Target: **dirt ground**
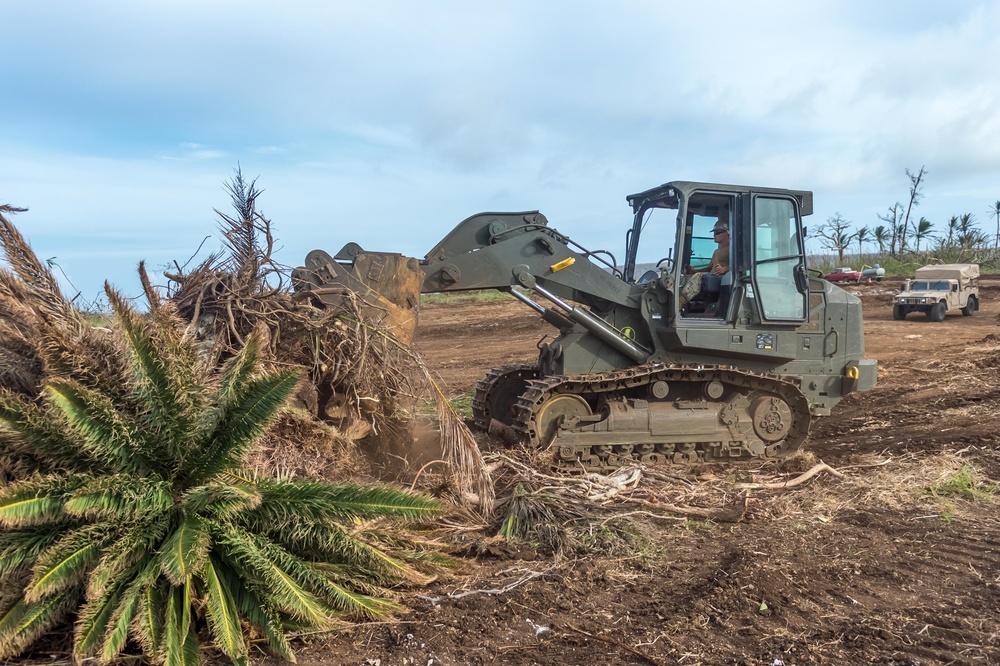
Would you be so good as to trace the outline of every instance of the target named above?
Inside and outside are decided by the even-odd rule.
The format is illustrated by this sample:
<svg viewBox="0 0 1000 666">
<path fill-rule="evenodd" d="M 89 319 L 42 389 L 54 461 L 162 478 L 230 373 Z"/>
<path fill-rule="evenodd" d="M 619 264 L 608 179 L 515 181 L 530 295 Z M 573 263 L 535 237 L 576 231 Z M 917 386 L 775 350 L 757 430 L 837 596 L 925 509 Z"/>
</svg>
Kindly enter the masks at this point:
<svg viewBox="0 0 1000 666">
<path fill-rule="evenodd" d="M 897 281 L 846 287 L 860 295 L 864 304 L 867 357 L 879 359 L 878 388 L 842 401 L 831 417 L 814 421 L 805 458 L 783 469 L 773 466 L 676 470 L 675 503 L 747 502 L 738 522 L 654 517 L 625 502 L 591 525 L 588 547 L 557 554 L 490 541 L 469 548 L 464 569 L 425 588 L 401 590 L 400 600 L 410 609 L 383 623 L 358 627 L 298 647 L 299 663 L 367 665 L 590 664 L 873 664 L 1000 664 L 1000 522 L 992 491 L 1000 476 L 1000 325 L 1000 279 L 983 280 L 982 309 L 971 318 L 953 315 L 936 324 L 917 314 L 894 322 L 889 304 Z M 551 329 L 517 301 L 423 305 L 416 346 L 452 398 L 470 393 L 479 377 L 492 366 L 534 360 L 536 342 Z M 822 474 L 793 489 L 737 491 L 739 481 L 780 478 L 783 472 L 805 469 L 821 460 L 844 475 Z"/>
</svg>

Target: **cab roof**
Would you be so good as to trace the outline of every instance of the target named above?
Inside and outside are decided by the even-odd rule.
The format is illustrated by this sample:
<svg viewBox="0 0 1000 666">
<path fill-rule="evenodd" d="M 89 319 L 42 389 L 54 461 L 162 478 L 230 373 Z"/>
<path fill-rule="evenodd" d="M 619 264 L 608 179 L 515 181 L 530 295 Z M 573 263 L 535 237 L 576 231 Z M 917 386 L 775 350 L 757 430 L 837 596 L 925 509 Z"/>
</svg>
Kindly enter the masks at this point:
<svg viewBox="0 0 1000 666">
<path fill-rule="evenodd" d="M 755 193 L 760 194 L 777 194 L 797 198 L 802 216 L 813 214 L 813 193 L 809 191 L 764 187 L 685 181 L 672 181 L 637 194 L 627 195 L 626 199 L 636 214 L 648 202 L 662 201 L 668 204 L 666 207 L 676 207 L 679 192 L 685 197 L 698 190 L 724 193 L 743 194 Z M 670 201 L 674 202 L 674 206 L 669 205 Z"/>
</svg>

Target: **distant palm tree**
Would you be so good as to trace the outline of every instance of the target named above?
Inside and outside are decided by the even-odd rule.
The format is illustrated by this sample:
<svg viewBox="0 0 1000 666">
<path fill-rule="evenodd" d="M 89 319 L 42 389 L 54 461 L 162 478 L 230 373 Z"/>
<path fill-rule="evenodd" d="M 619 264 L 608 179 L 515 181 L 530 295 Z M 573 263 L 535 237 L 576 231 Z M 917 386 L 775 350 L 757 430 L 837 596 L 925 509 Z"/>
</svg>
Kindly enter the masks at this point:
<svg viewBox="0 0 1000 666">
<path fill-rule="evenodd" d="M 947 231 L 948 233 L 946 241 L 946 247 L 952 247 L 956 238 L 960 233 L 960 224 L 958 216 L 953 216 L 948 220 Z"/>
<path fill-rule="evenodd" d="M 188 666 L 199 663 L 199 635 L 203 635 L 236 664 L 248 663 L 248 645 L 243 626 L 253 627 L 279 656 L 294 658 L 284 632 L 293 627 L 328 628 L 338 615 L 377 616 L 393 606 L 377 596 L 381 585 L 417 571 L 351 529 L 352 523 L 383 516 L 424 517 L 440 510 L 433 500 L 391 489 L 255 478 L 239 465 L 298 383 L 296 371 L 260 373 L 261 334 L 252 335 L 244 348 L 218 372 L 201 356 L 168 305 L 151 304 L 151 322 L 132 309 L 116 292 L 107 289 L 122 354 L 105 362 L 123 367 L 122 385 L 103 391 L 72 376 L 49 381 L 39 401 L 5 391 L 0 394 L 0 434 L 2 445 L 31 452 L 42 468 L 39 473 L 0 489 L 0 659 L 18 655 L 47 630 L 75 615 L 74 656 L 78 661 L 97 655 L 102 662 L 117 661 L 132 638 L 151 662 Z"/>
<path fill-rule="evenodd" d="M 889 230 L 883 225 L 879 225 L 874 228 L 873 232 L 874 240 L 879 245 L 879 254 L 881 255 L 885 253 L 885 247 L 890 238 Z"/>
<path fill-rule="evenodd" d="M 916 226 L 916 229 L 914 233 L 915 249 L 916 253 L 920 251 L 920 245 L 922 241 L 928 239 L 931 235 L 931 229 L 933 228 L 933 224 L 925 218 L 921 217 Z"/>
<path fill-rule="evenodd" d="M 855 233 L 855 238 L 858 243 L 860 261 L 864 261 L 863 257 L 864 253 L 864 244 L 870 242 L 871 239 L 870 234 L 870 229 L 866 226 L 865 226 L 858 229 Z"/>
</svg>

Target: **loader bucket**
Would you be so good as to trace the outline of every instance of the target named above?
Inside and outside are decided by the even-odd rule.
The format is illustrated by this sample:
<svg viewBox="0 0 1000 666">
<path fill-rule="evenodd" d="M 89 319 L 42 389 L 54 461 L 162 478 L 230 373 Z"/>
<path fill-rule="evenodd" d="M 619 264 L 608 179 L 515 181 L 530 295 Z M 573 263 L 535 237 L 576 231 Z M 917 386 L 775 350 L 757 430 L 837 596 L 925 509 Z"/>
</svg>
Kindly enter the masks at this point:
<svg viewBox="0 0 1000 666">
<path fill-rule="evenodd" d="M 351 242 L 334 257 L 321 250 L 314 250 L 306 256 L 305 266 L 295 269 L 292 274 L 296 300 L 312 298 L 317 306 L 332 309 L 343 307 L 349 300 L 356 299 L 363 317 L 367 323 L 389 333 L 405 345 L 410 345 L 416 328 L 419 297 L 423 275 L 417 259 L 394 253 L 367 252 Z"/>
</svg>

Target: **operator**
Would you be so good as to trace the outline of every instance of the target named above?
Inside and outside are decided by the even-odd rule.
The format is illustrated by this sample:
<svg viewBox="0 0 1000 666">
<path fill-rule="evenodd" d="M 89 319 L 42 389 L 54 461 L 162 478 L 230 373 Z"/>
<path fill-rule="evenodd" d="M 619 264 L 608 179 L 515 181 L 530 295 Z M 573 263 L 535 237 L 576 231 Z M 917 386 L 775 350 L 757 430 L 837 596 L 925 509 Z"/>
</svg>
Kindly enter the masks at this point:
<svg viewBox="0 0 1000 666">
<path fill-rule="evenodd" d="M 722 275 L 730 271 L 730 251 L 729 246 L 730 236 L 727 222 L 721 219 L 716 222 L 712 230 L 713 238 L 719 247 L 713 252 L 708 268 L 704 271 L 696 271 L 689 266 L 686 267 L 686 271 L 690 276 L 683 280 L 679 296 L 679 307 L 683 307 L 687 302 L 702 290 L 702 276 L 707 272 L 716 275 Z"/>
</svg>

